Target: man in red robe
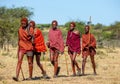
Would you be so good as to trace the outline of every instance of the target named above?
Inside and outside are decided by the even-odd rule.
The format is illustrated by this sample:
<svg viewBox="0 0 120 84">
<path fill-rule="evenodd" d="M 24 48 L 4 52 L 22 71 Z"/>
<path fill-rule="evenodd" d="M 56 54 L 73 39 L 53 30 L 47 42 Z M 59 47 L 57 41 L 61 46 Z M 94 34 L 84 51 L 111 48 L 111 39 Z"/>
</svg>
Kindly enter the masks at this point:
<svg viewBox="0 0 120 84">
<path fill-rule="evenodd" d="M 28 19 L 26 18 L 22 18 L 21 21 L 21 25 L 18 31 L 18 40 L 19 38 L 18 43 L 18 60 L 16 70 L 16 77 L 13 77 L 13 80 L 18 81 L 19 73 L 21 68 L 22 62 L 24 55 L 25 53 L 27 56 L 29 68 L 29 78 L 33 77 L 32 76 L 32 71 L 33 65 L 32 61 L 33 55 L 33 50 L 32 52 L 33 48 L 32 43 L 31 41 L 33 32 L 33 28 L 29 28 L 28 25 Z"/>
<path fill-rule="evenodd" d="M 45 53 L 47 49 L 46 48 L 44 40 L 44 38 L 40 29 L 35 27 L 35 22 L 34 21 L 30 21 L 30 25 L 34 30 L 33 41 L 33 45 L 34 51 L 33 49 L 34 53 L 35 57 L 36 55 L 36 60 L 37 64 L 41 70 L 43 75 L 43 78 L 48 78 L 48 77 L 45 70 L 43 68 L 42 64 L 40 62 L 41 52 Z"/>
<path fill-rule="evenodd" d="M 85 68 L 86 60 L 89 54 L 90 56 L 90 57 L 93 69 L 95 75 L 96 75 L 96 71 L 95 64 L 94 57 L 96 53 L 96 49 L 95 51 L 96 45 L 96 40 L 94 36 L 94 35 L 89 32 L 90 28 L 89 24 L 88 26 L 87 24 L 85 27 L 85 34 L 82 35 L 82 59 L 83 57 L 82 64 L 82 73 L 84 76 Z"/>
<path fill-rule="evenodd" d="M 50 58 L 51 62 L 54 67 L 54 77 L 57 77 L 60 70 L 60 67 L 58 67 L 58 59 L 59 53 L 63 53 L 64 51 L 64 41 L 62 37 L 62 33 L 60 29 L 57 28 L 58 24 L 56 20 L 52 21 L 52 28 L 49 30 L 48 39 L 47 45 L 50 49 Z"/>
<path fill-rule="evenodd" d="M 75 30 L 76 25 L 74 24 L 76 23 L 72 22 L 70 24 L 70 28 L 67 35 L 66 45 L 68 46 L 68 54 L 70 55 L 72 68 L 73 72 L 73 75 L 72 76 L 80 75 L 81 71 L 80 67 L 78 65 L 77 61 L 75 60 L 78 53 L 79 55 L 81 52 L 80 39 L 80 34 L 78 30 Z M 76 65 L 78 73 L 76 75 L 75 67 Z"/>
</svg>

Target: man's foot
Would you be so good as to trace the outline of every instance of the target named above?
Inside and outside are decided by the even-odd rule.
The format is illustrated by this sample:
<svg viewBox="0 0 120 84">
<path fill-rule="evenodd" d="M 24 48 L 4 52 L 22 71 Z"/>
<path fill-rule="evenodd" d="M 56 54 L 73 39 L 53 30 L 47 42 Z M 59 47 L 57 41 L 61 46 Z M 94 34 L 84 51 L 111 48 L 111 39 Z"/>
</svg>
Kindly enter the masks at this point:
<svg viewBox="0 0 120 84">
<path fill-rule="evenodd" d="M 59 76 L 55 75 L 54 74 L 53 78 L 57 78 Z"/>
<path fill-rule="evenodd" d="M 82 76 L 85 76 L 87 74 L 82 73 Z"/>
<path fill-rule="evenodd" d="M 34 80 L 31 78 L 26 78 L 26 80 Z"/>
<path fill-rule="evenodd" d="M 72 76 L 71 74 L 71 77 L 75 77 L 76 75 L 77 74 L 73 74 Z"/>
<path fill-rule="evenodd" d="M 97 75 L 96 71 L 95 73 L 94 71 L 94 75 Z"/>
<path fill-rule="evenodd" d="M 50 79 L 50 78 L 47 74 L 43 74 L 43 78 L 46 79 Z"/>
<path fill-rule="evenodd" d="M 13 77 L 14 82 L 15 81 L 18 81 L 18 78 L 17 77 Z"/>
<path fill-rule="evenodd" d="M 57 70 L 56 75 L 58 75 L 60 71 L 60 67 L 58 67 Z"/>
<path fill-rule="evenodd" d="M 77 71 L 77 76 L 80 76 L 81 74 L 81 70 L 79 68 Z"/>
<path fill-rule="evenodd" d="M 43 78 L 46 79 L 50 79 L 50 78 L 46 73 L 46 71 L 44 71 L 43 73 L 42 71 Z"/>
</svg>

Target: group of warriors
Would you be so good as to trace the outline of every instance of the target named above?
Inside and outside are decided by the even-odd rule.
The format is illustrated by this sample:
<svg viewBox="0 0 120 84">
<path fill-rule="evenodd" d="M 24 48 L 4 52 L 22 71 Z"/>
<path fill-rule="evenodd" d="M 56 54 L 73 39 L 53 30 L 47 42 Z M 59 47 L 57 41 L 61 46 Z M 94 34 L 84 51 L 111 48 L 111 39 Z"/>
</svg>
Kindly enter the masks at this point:
<svg viewBox="0 0 120 84">
<path fill-rule="evenodd" d="M 94 57 L 96 53 L 96 49 L 95 51 L 96 45 L 96 40 L 93 34 L 90 33 L 90 26 L 88 25 L 86 25 L 84 29 L 85 29 L 85 34 L 82 35 L 82 39 L 81 39 L 79 31 L 75 29 L 76 25 L 75 22 L 71 22 L 70 25 L 69 29 L 67 34 L 66 43 L 64 43 L 61 30 L 58 27 L 58 22 L 55 20 L 53 20 L 51 24 L 52 26 L 49 31 L 48 34 L 48 40 L 45 45 L 44 37 L 42 34 L 41 30 L 38 28 L 36 28 L 36 25 L 34 21 L 30 21 L 29 23 L 27 18 L 22 18 L 20 27 L 18 31 L 18 60 L 16 70 L 16 76 L 12 78 L 14 79 L 12 80 L 18 81 L 19 77 L 20 70 L 22 69 L 21 67 L 24 55 L 25 55 L 26 53 L 28 62 L 29 70 L 29 75 L 28 79 L 32 80 L 33 67 L 33 63 L 34 55 L 36 58 L 36 62 L 38 66 L 42 72 L 43 77 L 45 78 L 49 78 L 49 77 L 43 67 L 43 66 L 40 61 L 41 54 L 42 52 L 44 53 L 47 51 L 46 44 L 48 48 L 50 53 L 50 61 L 54 68 L 54 73 L 53 77 L 55 78 L 58 77 L 59 71 L 60 73 L 60 68 L 58 65 L 58 58 L 60 54 L 64 54 L 64 48 L 67 47 L 68 49 L 68 55 L 70 56 L 72 69 L 73 73 L 71 76 L 76 76 L 85 75 L 85 67 L 86 61 L 88 56 L 90 56 L 93 69 L 93 71 L 95 75 L 97 74 L 96 71 Z M 79 66 L 76 60 L 76 56 L 81 54 L 82 52 L 82 70 Z M 76 74 L 76 70 L 77 68 L 77 72 Z"/>
</svg>

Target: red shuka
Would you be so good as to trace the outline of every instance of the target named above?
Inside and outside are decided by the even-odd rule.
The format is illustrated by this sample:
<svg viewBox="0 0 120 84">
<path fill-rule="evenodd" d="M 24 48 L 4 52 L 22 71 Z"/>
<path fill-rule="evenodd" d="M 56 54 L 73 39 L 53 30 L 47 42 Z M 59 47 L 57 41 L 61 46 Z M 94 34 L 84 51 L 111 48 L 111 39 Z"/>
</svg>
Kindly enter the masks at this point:
<svg viewBox="0 0 120 84">
<path fill-rule="evenodd" d="M 18 42 L 19 48 L 19 49 L 23 49 L 29 51 L 29 50 L 33 50 L 32 41 L 31 43 L 31 38 L 28 34 L 27 29 L 23 29 L 21 26 L 18 31 L 18 34 L 19 38 L 18 36 L 19 40 Z M 33 28 L 30 28 L 29 32 L 32 36 L 33 32 Z"/>
<path fill-rule="evenodd" d="M 96 40 L 93 34 L 87 33 L 89 34 L 83 34 L 82 37 L 82 56 L 85 56 L 93 54 L 94 56 L 96 53 L 95 49 L 96 47 Z M 85 46 L 89 45 L 94 49 L 91 53 L 90 50 Z M 86 47 L 87 49 L 88 50 L 85 49 Z"/>
<path fill-rule="evenodd" d="M 53 30 L 52 28 L 51 28 L 48 35 L 48 40 L 50 44 L 50 47 L 53 47 L 57 49 L 61 52 L 65 51 L 64 50 L 64 41 L 62 37 L 62 33 L 60 29 Z"/>
<path fill-rule="evenodd" d="M 34 47 L 36 52 L 45 52 L 46 51 L 46 47 L 44 42 L 44 38 L 41 31 L 39 30 L 41 29 L 35 28 L 34 31 L 34 45 L 35 43 Z"/>
</svg>

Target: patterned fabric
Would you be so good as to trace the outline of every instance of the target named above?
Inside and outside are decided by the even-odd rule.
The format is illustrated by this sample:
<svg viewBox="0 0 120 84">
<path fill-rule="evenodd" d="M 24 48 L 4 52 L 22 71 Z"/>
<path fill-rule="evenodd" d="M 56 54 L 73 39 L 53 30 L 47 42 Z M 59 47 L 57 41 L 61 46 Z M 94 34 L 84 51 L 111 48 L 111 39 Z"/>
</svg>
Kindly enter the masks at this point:
<svg viewBox="0 0 120 84">
<path fill-rule="evenodd" d="M 62 31 L 61 33 L 60 29 L 53 30 L 52 28 L 51 28 L 48 35 L 48 40 L 50 44 L 50 47 L 54 47 L 55 48 L 61 52 L 65 51 L 64 50 L 64 41 L 62 37 Z"/>
</svg>

